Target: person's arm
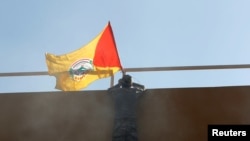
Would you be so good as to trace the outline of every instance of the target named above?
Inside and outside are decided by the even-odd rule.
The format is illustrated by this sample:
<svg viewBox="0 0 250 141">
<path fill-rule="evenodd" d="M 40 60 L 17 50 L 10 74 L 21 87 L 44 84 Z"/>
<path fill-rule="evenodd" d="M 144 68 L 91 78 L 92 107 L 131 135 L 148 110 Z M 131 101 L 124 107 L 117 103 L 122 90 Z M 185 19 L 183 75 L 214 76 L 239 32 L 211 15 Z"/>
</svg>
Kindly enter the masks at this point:
<svg viewBox="0 0 250 141">
<path fill-rule="evenodd" d="M 132 83 L 132 87 L 137 89 L 141 91 L 144 91 L 145 90 L 145 86 L 137 83 Z"/>
<path fill-rule="evenodd" d="M 145 86 L 137 83 L 132 83 L 132 88 L 135 89 L 135 92 L 137 96 L 135 97 L 140 98 L 143 94 L 144 96 L 145 90 Z"/>
</svg>

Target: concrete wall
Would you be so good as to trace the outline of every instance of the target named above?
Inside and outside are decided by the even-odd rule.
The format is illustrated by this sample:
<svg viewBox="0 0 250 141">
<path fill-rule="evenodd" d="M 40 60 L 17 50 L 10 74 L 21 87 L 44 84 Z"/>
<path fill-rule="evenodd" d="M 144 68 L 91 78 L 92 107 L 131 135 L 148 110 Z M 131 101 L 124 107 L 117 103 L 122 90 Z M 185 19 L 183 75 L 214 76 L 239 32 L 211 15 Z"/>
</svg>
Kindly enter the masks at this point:
<svg viewBox="0 0 250 141">
<path fill-rule="evenodd" d="M 28 93 L 0 94 L 0 141 L 111 141 L 113 121 L 113 110 L 111 102 L 105 91 L 86 91 L 82 92 L 58 92 Z M 164 89 L 150 89 L 141 100 L 139 106 L 139 118 L 138 122 L 139 134 L 140 141 L 200 141 L 207 140 L 207 124 L 250 124 L 250 86 L 244 87 L 229 87 L 207 88 Z"/>
</svg>

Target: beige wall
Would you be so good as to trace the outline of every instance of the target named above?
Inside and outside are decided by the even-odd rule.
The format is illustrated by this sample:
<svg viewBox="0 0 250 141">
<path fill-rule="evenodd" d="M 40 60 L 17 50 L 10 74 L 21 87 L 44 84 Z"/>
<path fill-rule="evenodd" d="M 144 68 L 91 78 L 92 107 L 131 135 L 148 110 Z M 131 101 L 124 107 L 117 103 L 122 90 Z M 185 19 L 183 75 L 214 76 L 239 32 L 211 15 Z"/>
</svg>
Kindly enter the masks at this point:
<svg viewBox="0 0 250 141">
<path fill-rule="evenodd" d="M 84 92 L 56 92 L 13 94 L 0 94 L 0 141 L 111 141 L 113 111 L 111 102 L 105 91 L 86 91 Z M 176 89 L 156 89 L 148 90 L 144 97 L 140 100 L 138 123 L 140 141 L 164 141 L 168 140 L 175 141 L 198 141 L 207 140 L 207 124 L 250 124 L 250 87 L 221 87 L 217 88 L 198 88 Z"/>
</svg>

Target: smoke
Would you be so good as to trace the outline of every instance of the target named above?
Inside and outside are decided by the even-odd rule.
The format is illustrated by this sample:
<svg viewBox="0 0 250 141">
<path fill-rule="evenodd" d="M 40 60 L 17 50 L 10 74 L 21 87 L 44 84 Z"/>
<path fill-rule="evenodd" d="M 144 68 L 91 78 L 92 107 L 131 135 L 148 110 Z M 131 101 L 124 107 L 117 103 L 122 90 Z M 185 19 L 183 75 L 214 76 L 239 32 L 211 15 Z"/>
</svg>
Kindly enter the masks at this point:
<svg viewBox="0 0 250 141">
<path fill-rule="evenodd" d="M 111 140 L 112 136 L 114 109 L 110 98 L 105 91 L 85 91 L 83 92 L 59 92 L 37 93 L 13 94 L 4 94 L 0 95 L 0 140 L 17 141 L 34 141 L 54 140 L 67 141 L 72 140 L 76 141 L 80 140 L 93 141 L 107 141 Z M 229 87 L 227 88 L 197 88 L 175 89 L 155 89 L 147 90 L 145 94 L 140 100 L 138 110 L 138 131 L 139 139 L 143 141 L 150 141 L 154 140 L 161 141 L 169 140 L 173 141 L 182 140 L 207 140 L 207 124 L 244 124 L 249 123 L 250 116 L 249 111 L 250 97 L 248 93 L 250 88 L 246 87 Z"/>
<path fill-rule="evenodd" d="M 163 89 L 149 90 L 145 96 L 142 100 L 140 104 L 139 119 L 138 123 L 139 127 L 139 133 L 141 140 L 146 141 L 154 140 L 161 141 L 170 140 L 174 141 L 183 140 L 207 140 L 207 124 L 248 124 L 250 115 L 248 111 L 249 111 L 250 97 L 248 94 L 250 88 L 244 87 L 219 87 L 217 88 L 194 88 L 172 89 Z"/>
<path fill-rule="evenodd" d="M 64 141 L 75 140 L 73 141 L 84 140 L 88 141 L 97 140 L 107 140 L 111 139 L 113 120 L 112 122 L 113 113 L 111 104 L 107 95 L 103 92 L 73 92 L 67 93 L 61 92 L 59 93 L 56 92 L 52 93 L 41 93 L 19 94 L 10 94 L 7 96 L 2 95 L 1 100 L 8 101 L 0 103 L 2 113 L 1 124 L 0 130 L 2 134 L 0 134 L 0 140 L 17 140 L 32 141 L 57 140 Z M 11 110 L 8 113 L 7 110 Z"/>
</svg>

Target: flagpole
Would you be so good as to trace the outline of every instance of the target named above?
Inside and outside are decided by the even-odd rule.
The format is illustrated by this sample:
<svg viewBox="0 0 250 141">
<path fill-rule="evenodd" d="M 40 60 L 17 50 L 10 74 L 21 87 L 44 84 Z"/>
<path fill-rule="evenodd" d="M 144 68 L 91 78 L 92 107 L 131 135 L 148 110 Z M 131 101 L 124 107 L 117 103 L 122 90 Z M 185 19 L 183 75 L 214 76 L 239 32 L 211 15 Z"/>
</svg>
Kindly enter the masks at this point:
<svg viewBox="0 0 250 141">
<path fill-rule="evenodd" d="M 110 70 L 110 76 L 111 74 L 110 83 L 110 87 L 114 86 L 114 75 L 113 70 Z"/>
<path fill-rule="evenodd" d="M 111 75 L 110 86 L 110 87 L 114 86 L 114 75 Z"/>
</svg>

